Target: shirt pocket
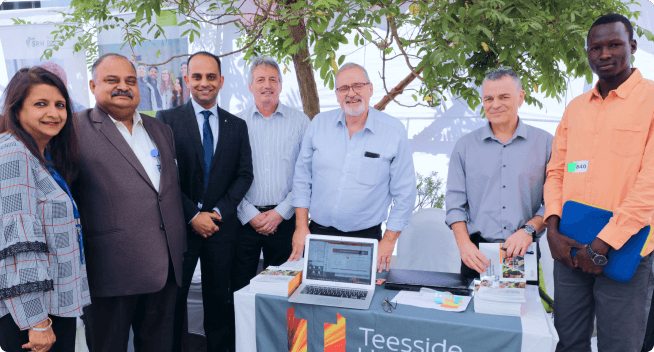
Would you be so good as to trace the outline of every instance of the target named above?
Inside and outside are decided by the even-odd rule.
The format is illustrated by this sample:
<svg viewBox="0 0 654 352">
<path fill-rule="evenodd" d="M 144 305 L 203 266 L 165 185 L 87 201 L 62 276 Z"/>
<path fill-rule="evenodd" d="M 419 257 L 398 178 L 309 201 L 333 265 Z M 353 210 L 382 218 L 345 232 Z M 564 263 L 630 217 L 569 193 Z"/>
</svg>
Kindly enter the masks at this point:
<svg viewBox="0 0 654 352">
<path fill-rule="evenodd" d="M 645 141 L 647 134 L 646 126 L 632 125 L 623 125 L 615 127 L 612 134 L 611 147 L 612 152 L 621 156 L 629 156 L 642 155 L 644 151 Z"/>
<path fill-rule="evenodd" d="M 362 156 L 357 175 L 356 179 L 358 183 L 366 185 L 375 185 L 379 182 L 381 170 L 382 162 L 382 158 L 380 157 L 374 158 Z"/>
</svg>

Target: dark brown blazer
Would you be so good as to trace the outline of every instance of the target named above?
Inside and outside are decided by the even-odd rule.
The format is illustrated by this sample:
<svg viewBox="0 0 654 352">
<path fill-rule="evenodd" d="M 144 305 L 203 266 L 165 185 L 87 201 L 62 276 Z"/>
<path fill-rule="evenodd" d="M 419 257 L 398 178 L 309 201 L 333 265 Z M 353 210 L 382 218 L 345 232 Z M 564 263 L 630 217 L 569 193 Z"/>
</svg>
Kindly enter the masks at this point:
<svg viewBox="0 0 654 352">
<path fill-rule="evenodd" d="M 156 292 L 163 288 L 167 279 L 170 261 L 173 265 L 177 284 L 181 287 L 182 259 L 185 243 L 185 224 L 176 162 L 174 141 L 171 129 L 163 123 L 149 116 L 141 114 L 144 127 L 155 144 L 161 158 L 161 173 L 159 191 L 154 188 L 145 170 L 134 153 L 107 114 L 97 106 L 75 114 L 80 146 L 80 172 L 72 188 L 79 210 L 83 229 L 84 247 L 91 295 L 98 297 L 121 296 Z"/>
</svg>

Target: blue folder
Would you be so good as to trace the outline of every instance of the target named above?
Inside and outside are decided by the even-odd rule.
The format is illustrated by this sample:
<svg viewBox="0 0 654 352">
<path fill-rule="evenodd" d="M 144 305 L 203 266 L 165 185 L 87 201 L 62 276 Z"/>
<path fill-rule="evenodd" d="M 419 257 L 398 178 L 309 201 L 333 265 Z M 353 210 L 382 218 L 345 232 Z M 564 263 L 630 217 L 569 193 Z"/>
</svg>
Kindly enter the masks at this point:
<svg viewBox="0 0 654 352">
<path fill-rule="evenodd" d="M 589 205 L 584 203 L 572 200 L 569 200 L 564 203 L 559 229 L 560 233 L 582 244 L 588 245 L 593 241 L 613 216 L 613 212 L 608 210 Z M 603 270 L 604 275 L 616 281 L 624 283 L 630 281 L 646 249 L 649 239 L 652 234 L 652 228 L 648 225 L 633 236 L 618 250 L 610 250 L 607 256 L 608 261 Z M 573 248 L 571 255 L 573 257 L 579 249 Z"/>
</svg>

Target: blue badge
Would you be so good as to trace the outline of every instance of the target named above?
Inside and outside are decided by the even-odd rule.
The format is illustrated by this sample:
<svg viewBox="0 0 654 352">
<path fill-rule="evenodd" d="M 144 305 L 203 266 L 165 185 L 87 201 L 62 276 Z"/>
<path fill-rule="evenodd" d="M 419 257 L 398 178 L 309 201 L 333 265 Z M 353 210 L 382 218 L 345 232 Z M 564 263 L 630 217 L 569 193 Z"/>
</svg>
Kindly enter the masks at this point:
<svg viewBox="0 0 654 352">
<path fill-rule="evenodd" d="M 152 157 L 156 157 L 160 154 L 159 153 L 157 149 L 153 149 L 152 151 L 151 149 L 151 155 Z"/>
</svg>

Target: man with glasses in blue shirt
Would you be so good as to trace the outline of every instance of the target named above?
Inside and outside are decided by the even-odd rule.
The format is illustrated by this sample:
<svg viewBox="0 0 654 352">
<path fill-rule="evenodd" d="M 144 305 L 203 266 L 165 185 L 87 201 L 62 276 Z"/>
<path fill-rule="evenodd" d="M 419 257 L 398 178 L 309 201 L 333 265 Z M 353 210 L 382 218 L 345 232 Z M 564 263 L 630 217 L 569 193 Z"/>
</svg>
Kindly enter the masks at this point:
<svg viewBox="0 0 654 352">
<path fill-rule="evenodd" d="M 364 67 L 353 63 L 346 63 L 336 73 L 336 95 L 341 108 L 317 115 L 306 130 L 296 166 L 293 187 L 293 204 L 296 216 L 296 228 L 293 238 L 293 252 L 288 260 L 298 260 L 303 252 L 306 235 L 310 233 L 341 236 L 379 239 L 377 266 L 379 272 L 389 269 L 392 253 L 398 237 L 407 226 L 414 207 L 416 192 L 415 172 L 406 130 L 401 122 L 393 117 L 368 106 L 373 93 L 373 86 Z M 381 223 L 387 219 L 386 230 L 382 238 Z M 310 212 L 312 221 L 308 224 Z M 394 205 L 388 212 L 392 201 Z"/>
</svg>

